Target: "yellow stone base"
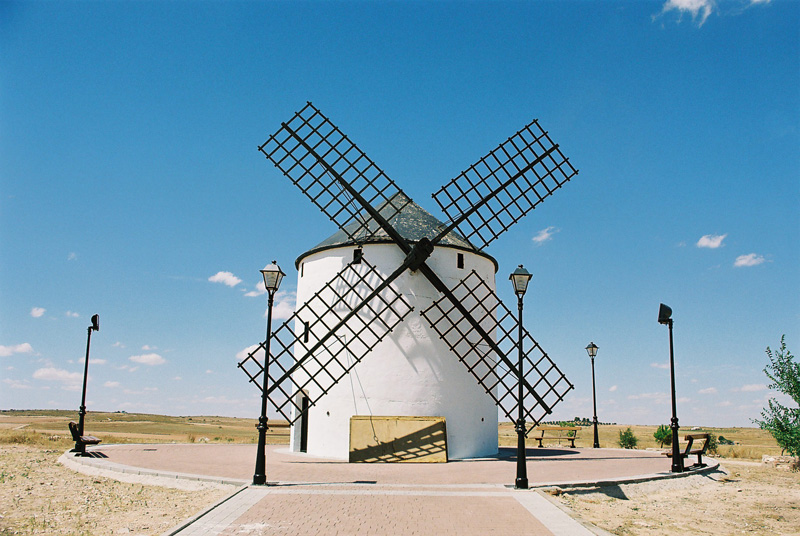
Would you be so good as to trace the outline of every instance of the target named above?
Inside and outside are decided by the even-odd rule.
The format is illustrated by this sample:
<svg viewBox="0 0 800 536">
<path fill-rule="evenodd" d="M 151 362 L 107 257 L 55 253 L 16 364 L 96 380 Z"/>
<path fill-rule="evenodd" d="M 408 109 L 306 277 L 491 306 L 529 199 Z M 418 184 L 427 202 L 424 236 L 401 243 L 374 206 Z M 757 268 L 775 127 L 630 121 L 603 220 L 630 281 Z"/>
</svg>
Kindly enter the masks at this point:
<svg viewBox="0 0 800 536">
<path fill-rule="evenodd" d="M 398 462 L 439 463 L 448 461 L 445 417 L 387 416 L 353 416 L 350 420 L 350 439 L 349 462 Z"/>
</svg>

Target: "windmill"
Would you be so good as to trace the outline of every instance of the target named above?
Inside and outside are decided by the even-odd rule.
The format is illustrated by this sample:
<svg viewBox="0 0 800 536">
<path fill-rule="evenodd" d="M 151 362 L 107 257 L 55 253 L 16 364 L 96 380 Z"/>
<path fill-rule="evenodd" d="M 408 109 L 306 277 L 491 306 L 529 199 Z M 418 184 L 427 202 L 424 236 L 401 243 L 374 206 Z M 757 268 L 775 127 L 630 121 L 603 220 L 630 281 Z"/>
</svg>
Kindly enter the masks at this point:
<svg viewBox="0 0 800 536">
<path fill-rule="evenodd" d="M 431 195 L 450 222 L 442 224 L 416 204 L 334 124 L 309 102 L 258 149 L 315 205 L 338 226 L 340 242 L 353 250 L 352 259 L 342 260 L 315 286 L 314 292 L 301 297 L 299 285 L 297 311 L 271 335 L 271 355 L 266 356 L 266 385 L 261 385 L 265 366 L 255 355 L 265 347 L 263 342 L 238 364 L 286 420 L 294 424 L 307 413 L 363 362 L 368 365 L 371 353 L 389 344 L 392 332 L 404 329 L 414 319 L 444 347 L 447 361 L 458 363 L 452 374 L 471 378 L 471 386 L 514 422 L 521 403 L 529 430 L 538 424 L 573 386 L 528 332 L 522 329 L 523 378 L 509 357 L 518 354 L 517 321 L 493 291 L 496 262 L 482 250 L 578 173 L 536 119 Z M 478 259 L 474 269 L 442 274 L 440 255 L 456 254 L 459 267 L 464 269 L 463 250 Z M 461 450 L 463 458 L 487 450 L 485 445 Z M 497 448 L 497 413 L 494 409 L 494 428 L 487 427 Z M 373 257 L 373 243 L 383 248 L 377 263 Z M 403 290 L 407 284 L 417 285 L 413 297 Z M 303 278 L 307 262 L 300 265 L 300 282 Z M 514 392 L 522 381 L 522 399 Z M 409 225 L 409 213 L 416 218 Z"/>
</svg>

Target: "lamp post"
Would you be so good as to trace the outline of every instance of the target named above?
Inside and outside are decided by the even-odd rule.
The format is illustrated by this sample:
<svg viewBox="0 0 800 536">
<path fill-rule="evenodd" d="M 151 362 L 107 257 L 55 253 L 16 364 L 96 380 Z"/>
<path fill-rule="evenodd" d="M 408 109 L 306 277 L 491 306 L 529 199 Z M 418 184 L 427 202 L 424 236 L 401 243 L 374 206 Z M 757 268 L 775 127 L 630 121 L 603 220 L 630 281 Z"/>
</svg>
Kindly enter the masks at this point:
<svg viewBox="0 0 800 536">
<path fill-rule="evenodd" d="M 593 411 L 594 439 L 593 448 L 599 448 L 598 429 L 598 424 L 596 404 L 595 372 L 594 365 L 594 361 L 598 348 L 592 341 L 586 348 L 586 349 L 591 359 L 592 373 L 593 401 Z"/>
<path fill-rule="evenodd" d="M 672 430 L 672 461 L 671 472 L 684 472 L 684 466 L 678 443 L 679 441 L 678 433 L 679 427 L 676 406 L 676 395 L 674 365 L 673 338 L 672 332 L 673 326 L 672 313 L 672 309 L 668 306 L 662 303 L 659 308 L 658 323 L 668 325 L 669 331 L 670 361 L 672 415 L 670 427 Z"/>
<path fill-rule="evenodd" d="M 257 427 L 259 433 L 255 471 L 253 479 L 253 485 L 266 485 L 266 441 L 267 419 L 267 388 L 270 347 L 272 312 L 275 293 L 279 287 L 284 274 L 274 260 L 270 265 L 265 266 L 261 271 L 268 296 L 268 303 L 266 332 L 262 388 L 261 411 Z"/>
<path fill-rule="evenodd" d="M 532 275 L 520 265 L 509 277 L 512 282 L 518 301 L 518 418 L 515 429 L 518 435 L 517 462 L 517 471 L 515 483 L 515 489 L 528 489 L 528 483 L 526 463 L 526 451 L 525 440 L 526 424 L 524 416 L 523 397 L 523 330 L 522 326 L 523 298 Z"/>
<path fill-rule="evenodd" d="M 88 327 L 87 343 L 84 367 L 84 372 L 81 404 L 79 410 L 78 437 L 84 436 L 84 427 L 86 411 L 86 394 L 87 386 L 90 344 L 92 331 L 99 331 L 99 316 L 96 314 L 91 317 L 92 324 Z M 75 447 L 71 450 L 80 454 L 85 454 L 85 444 L 80 441 L 76 441 Z"/>
</svg>

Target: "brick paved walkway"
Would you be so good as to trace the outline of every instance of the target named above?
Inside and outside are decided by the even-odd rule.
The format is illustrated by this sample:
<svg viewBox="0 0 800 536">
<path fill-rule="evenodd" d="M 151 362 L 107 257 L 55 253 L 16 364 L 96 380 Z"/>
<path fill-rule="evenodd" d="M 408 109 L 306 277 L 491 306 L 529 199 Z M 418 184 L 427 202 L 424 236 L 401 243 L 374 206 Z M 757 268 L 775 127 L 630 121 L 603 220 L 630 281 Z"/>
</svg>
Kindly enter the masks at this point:
<svg viewBox="0 0 800 536">
<path fill-rule="evenodd" d="M 502 449 L 499 457 L 476 460 L 463 460 L 440 464 L 354 464 L 288 452 L 286 446 L 268 446 L 267 465 L 268 486 L 251 486 L 256 445 L 180 444 L 153 444 L 149 445 L 108 445 L 91 449 L 95 456 L 73 460 L 100 469 L 135 474 L 211 481 L 242 485 L 230 497 L 167 533 L 182 536 L 213 535 L 379 535 L 501 535 L 584 536 L 604 533 L 599 529 L 580 523 L 540 491 L 512 489 L 516 468 L 514 449 Z M 654 452 L 614 449 L 529 448 L 527 453 L 530 487 L 592 485 L 672 477 L 669 459 Z M 710 470 L 718 464 L 709 459 Z"/>
<path fill-rule="evenodd" d="M 307 535 L 434 535 L 457 536 L 511 534 L 523 536 L 592 535 L 590 531 L 534 491 L 501 490 L 467 491 L 402 490 L 398 489 L 339 487 L 335 489 L 322 489 L 305 486 L 281 486 L 259 487 L 250 486 L 242 489 L 229 500 L 188 525 L 168 533 L 183 536 L 215 535 L 230 536 L 242 534 L 286 536 Z"/>
</svg>

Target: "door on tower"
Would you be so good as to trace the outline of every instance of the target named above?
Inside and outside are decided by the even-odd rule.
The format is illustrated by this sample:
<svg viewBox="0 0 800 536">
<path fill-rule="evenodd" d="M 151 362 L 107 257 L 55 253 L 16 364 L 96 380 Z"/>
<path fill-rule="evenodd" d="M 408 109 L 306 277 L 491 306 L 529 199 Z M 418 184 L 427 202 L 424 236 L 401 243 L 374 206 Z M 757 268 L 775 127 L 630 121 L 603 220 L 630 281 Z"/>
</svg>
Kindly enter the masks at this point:
<svg viewBox="0 0 800 536">
<path fill-rule="evenodd" d="M 308 436 L 308 424 L 309 412 L 308 414 L 309 401 L 308 397 L 303 394 L 301 396 L 301 407 L 302 413 L 300 427 L 300 445 L 299 450 L 304 453 L 307 452 Z"/>
</svg>

